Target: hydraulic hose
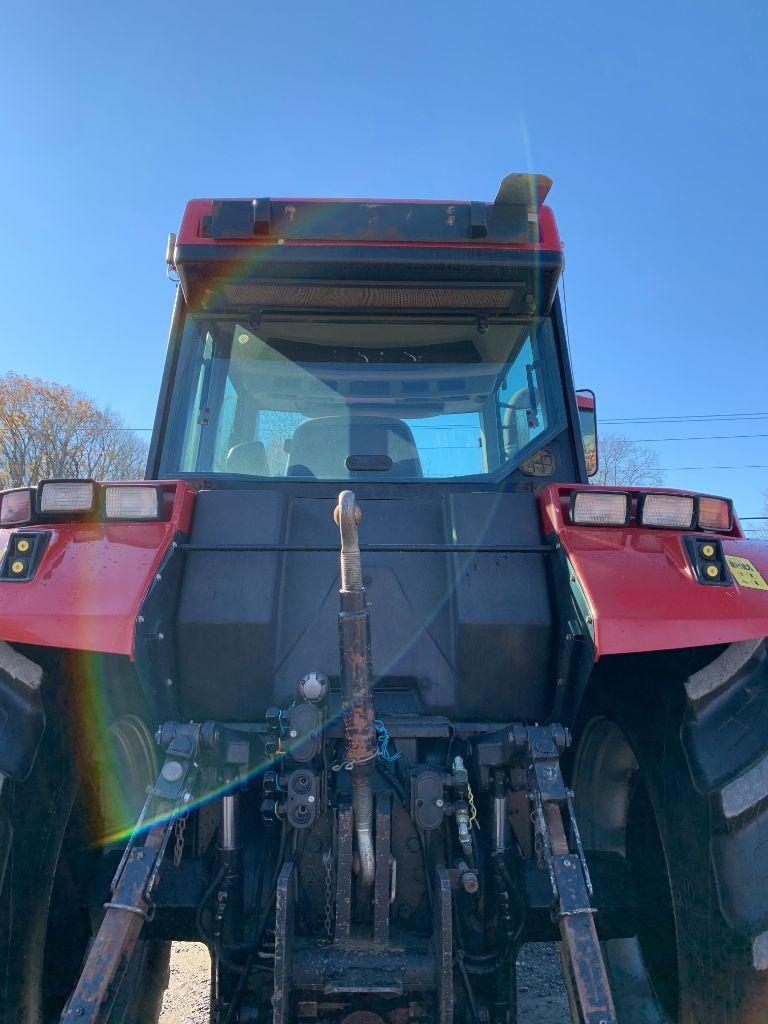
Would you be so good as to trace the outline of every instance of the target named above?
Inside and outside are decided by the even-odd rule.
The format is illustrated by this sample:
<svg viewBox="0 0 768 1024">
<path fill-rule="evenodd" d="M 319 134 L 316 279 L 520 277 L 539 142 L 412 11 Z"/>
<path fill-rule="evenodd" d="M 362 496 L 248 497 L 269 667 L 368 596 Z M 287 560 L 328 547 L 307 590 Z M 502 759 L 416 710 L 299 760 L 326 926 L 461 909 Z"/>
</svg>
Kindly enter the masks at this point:
<svg viewBox="0 0 768 1024">
<path fill-rule="evenodd" d="M 375 870 L 373 835 L 373 805 L 372 776 L 378 751 L 371 691 L 372 679 L 370 625 L 368 608 L 362 578 L 362 569 L 357 527 L 361 517 L 353 491 L 342 491 L 334 512 L 334 518 L 340 530 L 341 546 L 340 559 L 341 575 L 339 627 L 343 712 L 345 731 L 345 761 L 352 771 L 352 792 L 353 820 L 359 864 L 359 882 L 362 887 L 369 888 L 373 885 Z"/>
</svg>

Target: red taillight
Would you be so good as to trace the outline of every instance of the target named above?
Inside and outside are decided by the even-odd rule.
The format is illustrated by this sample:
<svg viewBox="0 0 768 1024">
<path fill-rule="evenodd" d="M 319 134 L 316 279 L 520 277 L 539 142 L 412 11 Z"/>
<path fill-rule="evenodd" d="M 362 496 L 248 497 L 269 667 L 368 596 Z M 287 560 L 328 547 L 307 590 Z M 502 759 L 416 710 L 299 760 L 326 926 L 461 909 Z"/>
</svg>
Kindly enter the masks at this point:
<svg viewBox="0 0 768 1024">
<path fill-rule="evenodd" d="M 0 496 L 0 526 L 13 526 L 25 524 L 31 521 L 33 512 L 31 489 L 27 488 L 5 492 Z"/>
<path fill-rule="evenodd" d="M 730 531 L 732 527 L 732 510 L 730 500 L 706 496 L 700 496 L 698 503 L 698 524 L 701 529 L 720 531 Z"/>
</svg>

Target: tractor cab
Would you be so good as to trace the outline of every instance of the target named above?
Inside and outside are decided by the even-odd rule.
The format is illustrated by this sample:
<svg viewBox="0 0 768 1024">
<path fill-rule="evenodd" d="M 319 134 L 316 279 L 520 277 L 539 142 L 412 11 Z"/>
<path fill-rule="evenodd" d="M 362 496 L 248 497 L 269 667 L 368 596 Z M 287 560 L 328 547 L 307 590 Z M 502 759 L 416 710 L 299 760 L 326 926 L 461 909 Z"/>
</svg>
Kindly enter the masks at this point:
<svg viewBox="0 0 768 1024">
<path fill-rule="evenodd" d="M 353 482 L 362 486 L 455 484 L 505 491 L 533 490 L 536 478 L 583 480 L 585 469 L 565 341 L 555 293 L 563 256 L 552 212 L 543 203 L 550 182 L 541 176 L 512 175 L 504 182 L 494 203 L 435 203 L 268 200 L 191 201 L 170 254 L 181 283 L 176 323 L 152 453 L 151 476 L 202 478 L 217 487 L 246 482 Z"/>
</svg>

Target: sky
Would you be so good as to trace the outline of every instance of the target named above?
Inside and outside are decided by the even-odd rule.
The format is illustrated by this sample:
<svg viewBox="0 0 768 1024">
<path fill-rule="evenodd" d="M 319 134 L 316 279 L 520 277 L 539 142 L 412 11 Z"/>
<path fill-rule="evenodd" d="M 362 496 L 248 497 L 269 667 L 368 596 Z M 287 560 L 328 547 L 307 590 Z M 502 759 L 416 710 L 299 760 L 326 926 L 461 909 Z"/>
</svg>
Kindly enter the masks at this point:
<svg viewBox="0 0 768 1024">
<path fill-rule="evenodd" d="M 550 197 L 565 245 L 567 317 L 577 385 L 596 390 L 601 428 L 642 440 L 658 451 L 666 485 L 732 496 L 742 517 L 761 515 L 768 481 L 768 331 L 763 305 L 768 209 L 765 199 L 768 7 L 764 2 L 546 2 L 284 2 L 84 3 L 3 4 L 0 13 L 0 193 L 2 205 L 0 368 L 73 385 L 118 411 L 136 428 L 152 426 L 174 292 L 164 267 L 165 243 L 189 198 L 209 196 L 347 196 L 492 200 L 505 173 L 534 170 L 555 179 Z"/>
</svg>

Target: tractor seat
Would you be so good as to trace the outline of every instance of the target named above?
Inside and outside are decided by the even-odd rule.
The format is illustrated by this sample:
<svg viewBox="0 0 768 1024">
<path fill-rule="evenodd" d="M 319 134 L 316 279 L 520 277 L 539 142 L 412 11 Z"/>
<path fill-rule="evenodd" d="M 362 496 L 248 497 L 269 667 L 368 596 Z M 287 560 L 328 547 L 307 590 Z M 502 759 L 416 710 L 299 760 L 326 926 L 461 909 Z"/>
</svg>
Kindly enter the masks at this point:
<svg viewBox="0 0 768 1024">
<path fill-rule="evenodd" d="M 270 476 L 264 443 L 256 440 L 237 444 L 229 450 L 226 460 L 226 472 L 256 476 Z"/>
<path fill-rule="evenodd" d="M 422 478 L 422 469 L 414 437 L 410 428 L 401 419 L 385 417 L 352 415 L 320 417 L 303 422 L 296 429 L 291 441 L 287 475 L 294 477 L 313 477 L 317 479 L 346 479 L 352 475 L 346 465 L 348 456 L 389 456 L 393 462 L 389 472 L 400 478 Z M 384 474 L 368 473 L 373 477 Z"/>
</svg>

